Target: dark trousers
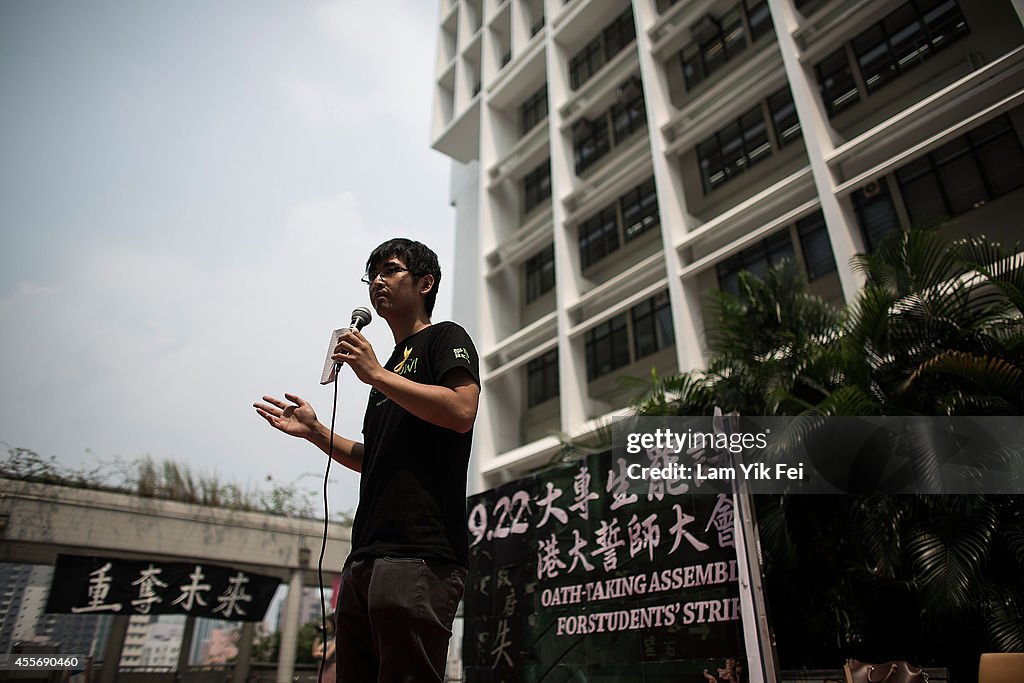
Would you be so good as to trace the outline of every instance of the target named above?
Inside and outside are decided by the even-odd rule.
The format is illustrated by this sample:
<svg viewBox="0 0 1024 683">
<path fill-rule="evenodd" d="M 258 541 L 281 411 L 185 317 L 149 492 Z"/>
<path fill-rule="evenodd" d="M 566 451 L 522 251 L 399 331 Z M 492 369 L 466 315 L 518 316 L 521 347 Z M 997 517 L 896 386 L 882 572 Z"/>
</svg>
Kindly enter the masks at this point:
<svg viewBox="0 0 1024 683">
<path fill-rule="evenodd" d="M 412 558 L 377 558 L 350 562 L 342 573 L 336 610 L 337 640 L 336 646 L 338 683 L 419 683 L 443 681 L 451 630 L 458 604 L 464 593 L 466 571 L 457 565 Z"/>
</svg>

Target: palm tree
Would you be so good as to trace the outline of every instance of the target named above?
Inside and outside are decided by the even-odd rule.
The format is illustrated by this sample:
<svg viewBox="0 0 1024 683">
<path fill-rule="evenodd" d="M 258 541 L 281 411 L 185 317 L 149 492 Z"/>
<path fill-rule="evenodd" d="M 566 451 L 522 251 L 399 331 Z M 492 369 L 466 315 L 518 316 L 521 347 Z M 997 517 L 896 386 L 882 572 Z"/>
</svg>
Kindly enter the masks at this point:
<svg viewBox="0 0 1024 683">
<path fill-rule="evenodd" d="M 635 407 L 639 414 L 707 415 L 715 405 L 747 415 L 1024 415 L 1024 254 L 978 237 L 950 244 L 934 232 L 910 231 L 896 233 L 873 253 L 857 255 L 854 264 L 867 283 L 854 302 L 839 312 L 809 294 L 792 264 L 771 269 L 762 280 L 742 273 L 739 295 L 716 292 L 711 301 L 708 370 L 654 379 Z M 1024 499 L 1019 496 L 896 496 L 870 494 L 845 496 L 763 496 L 757 501 L 767 568 L 768 593 L 783 666 L 835 666 L 849 655 L 867 660 L 907 658 L 952 668 L 957 679 L 972 677 L 980 650 L 1024 651 Z M 938 462 L 925 434 L 909 436 L 926 469 Z"/>
<path fill-rule="evenodd" d="M 717 406 L 728 412 L 735 411 L 744 415 L 787 415 L 801 412 L 827 397 L 837 386 L 833 347 L 840 333 L 839 313 L 826 302 L 805 292 L 806 285 L 794 263 L 786 261 L 769 271 L 760 279 L 748 272 L 739 273 L 739 296 L 716 290 L 709 294 L 710 321 L 708 335 L 709 357 L 707 371 L 697 370 L 662 378 L 653 373 L 650 382 L 639 382 L 646 390 L 633 403 L 634 412 L 643 415 L 707 415 Z"/>
<path fill-rule="evenodd" d="M 747 272 L 740 275 L 740 296 L 718 291 L 711 293 L 711 313 L 717 323 L 709 332 L 710 360 L 706 377 L 713 388 L 717 403 L 725 411 L 736 411 L 744 415 L 785 415 L 800 412 L 823 399 L 834 388 L 837 378 L 831 349 L 838 339 L 838 312 L 821 299 L 806 292 L 804 282 L 794 262 L 785 261 L 759 279 Z"/>
<path fill-rule="evenodd" d="M 896 232 L 873 253 L 855 256 L 854 267 L 864 274 L 867 284 L 846 314 L 838 356 L 846 392 L 857 392 L 882 414 L 955 415 L 1024 414 L 1024 282 L 1024 253 L 1009 254 L 1001 245 L 977 237 L 951 244 L 933 231 Z M 826 401 L 819 409 L 834 415 L 841 404 Z"/>
</svg>

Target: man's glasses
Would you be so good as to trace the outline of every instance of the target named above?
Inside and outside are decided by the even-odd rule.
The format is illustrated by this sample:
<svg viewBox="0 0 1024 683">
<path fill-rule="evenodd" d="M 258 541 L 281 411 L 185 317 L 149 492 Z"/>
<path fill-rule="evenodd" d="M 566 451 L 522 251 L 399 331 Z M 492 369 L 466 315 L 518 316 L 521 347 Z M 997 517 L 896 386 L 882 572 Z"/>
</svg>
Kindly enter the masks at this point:
<svg viewBox="0 0 1024 683">
<path fill-rule="evenodd" d="M 367 285 L 372 284 L 379 276 L 386 280 L 390 280 L 400 273 L 409 271 L 409 269 L 396 264 L 387 264 L 378 271 L 369 271 L 361 278 L 361 282 Z"/>
</svg>

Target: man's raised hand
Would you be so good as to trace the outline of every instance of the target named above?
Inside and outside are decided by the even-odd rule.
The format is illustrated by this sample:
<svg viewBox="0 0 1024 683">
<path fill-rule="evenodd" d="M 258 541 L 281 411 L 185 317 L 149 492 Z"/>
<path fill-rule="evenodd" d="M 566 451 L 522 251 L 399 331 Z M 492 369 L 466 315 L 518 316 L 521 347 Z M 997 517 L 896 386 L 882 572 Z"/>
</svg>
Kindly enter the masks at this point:
<svg viewBox="0 0 1024 683">
<path fill-rule="evenodd" d="M 290 404 L 271 396 L 261 397 L 267 403 L 253 403 L 256 412 L 275 428 L 292 436 L 309 439 L 316 434 L 319 423 L 314 410 L 309 403 L 297 395 L 285 393 L 284 396 Z"/>
</svg>

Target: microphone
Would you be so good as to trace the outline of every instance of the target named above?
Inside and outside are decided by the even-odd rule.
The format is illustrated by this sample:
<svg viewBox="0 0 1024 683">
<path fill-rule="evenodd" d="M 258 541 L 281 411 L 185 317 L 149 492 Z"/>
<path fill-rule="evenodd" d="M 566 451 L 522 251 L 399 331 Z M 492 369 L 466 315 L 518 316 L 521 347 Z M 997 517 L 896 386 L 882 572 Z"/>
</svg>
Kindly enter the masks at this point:
<svg viewBox="0 0 1024 683">
<path fill-rule="evenodd" d="M 353 331 L 360 331 L 372 321 L 372 313 L 366 307 L 358 307 L 353 310 L 351 315 L 350 330 Z"/>
<path fill-rule="evenodd" d="M 372 313 L 366 307 L 357 307 L 352 311 L 350 324 L 348 328 L 337 329 L 332 332 L 320 381 L 321 385 L 328 384 L 334 381 L 338 371 L 343 364 L 339 361 L 335 361 L 331 358 L 342 334 L 349 331 L 360 331 L 372 321 Z"/>
</svg>

